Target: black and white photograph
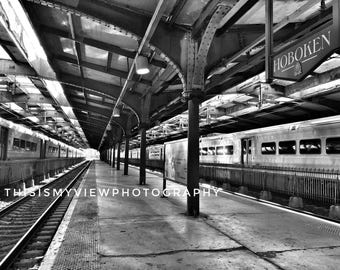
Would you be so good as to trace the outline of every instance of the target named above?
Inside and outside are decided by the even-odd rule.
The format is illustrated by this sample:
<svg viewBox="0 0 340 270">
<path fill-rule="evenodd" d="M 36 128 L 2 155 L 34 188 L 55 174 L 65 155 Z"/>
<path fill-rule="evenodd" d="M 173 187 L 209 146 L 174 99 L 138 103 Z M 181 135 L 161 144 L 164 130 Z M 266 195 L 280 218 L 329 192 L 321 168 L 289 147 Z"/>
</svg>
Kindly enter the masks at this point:
<svg viewBox="0 0 340 270">
<path fill-rule="evenodd" d="M 319 270 L 337 270 L 340 266 L 340 0 L 0 0 L 0 270 Z"/>
</svg>

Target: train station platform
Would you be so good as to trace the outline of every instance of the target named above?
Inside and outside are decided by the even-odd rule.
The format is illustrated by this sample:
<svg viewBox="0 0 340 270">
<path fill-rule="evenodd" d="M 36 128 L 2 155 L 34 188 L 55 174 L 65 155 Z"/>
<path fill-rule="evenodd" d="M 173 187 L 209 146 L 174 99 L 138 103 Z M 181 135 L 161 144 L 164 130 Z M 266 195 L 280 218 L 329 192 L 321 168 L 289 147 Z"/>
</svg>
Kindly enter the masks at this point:
<svg viewBox="0 0 340 270">
<path fill-rule="evenodd" d="M 270 206 L 248 199 L 225 193 L 215 196 L 215 192 L 201 194 L 200 202 L 202 215 L 198 218 L 185 216 L 186 204 L 185 186 L 168 181 L 167 187 L 170 191 L 168 198 L 161 198 L 156 190 L 162 190 L 162 178 L 154 174 L 147 173 L 146 186 L 138 186 L 139 169 L 129 167 L 129 176 L 123 176 L 123 171 L 119 171 L 100 161 L 95 161 L 91 166 L 81 186 L 82 192 L 80 196 L 75 196 L 65 217 L 40 268 L 42 269 L 213 269 L 337 269 L 340 262 L 340 226 L 332 223 Z M 97 194 L 91 194 L 91 189 L 95 189 Z M 103 194 L 106 190 L 111 190 L 110 194 Z"/>
</svg>

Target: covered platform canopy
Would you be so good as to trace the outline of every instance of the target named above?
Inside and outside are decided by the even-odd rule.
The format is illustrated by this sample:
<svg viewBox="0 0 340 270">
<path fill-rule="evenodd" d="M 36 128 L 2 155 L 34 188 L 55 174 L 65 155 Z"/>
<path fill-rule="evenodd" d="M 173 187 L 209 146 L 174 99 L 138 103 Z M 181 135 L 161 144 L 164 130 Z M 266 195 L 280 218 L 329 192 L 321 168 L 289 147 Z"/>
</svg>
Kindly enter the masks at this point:
<svg viewBox="0 0 340 270">
<path fill-rule="evenodd" d="M 195 65 L 202 65 L 204 76 L 197 88 L 204 87 L 201 101 L 208 100 L 200 107 L 200 125 L 203 133 L 212 132 L 229 132 L 291 121 L 292 115 L 299 120 L 339 113 L 337 102 L 340 98 L 337 90 L 339 71 L 339 56 L 336 49 L 318 61 L 306 75 L 307 79 L 302 82 L 273 79 L 270 84 L 263 84 L 266 80 L 263 72 L 265 68 L 265 0 L 193 1 L 182 0 L 160 1 L 151 0 L 139 1 L 74 0 L 68 1 L 23 0 L 22 7 L 46 55 L 46 63 L 37 65 L 28 51 L 36 47 L 27 45 L 23 33 L 30 33 L 13 1 L 3 0 L 1 8 L 2 18 L 0 42 L 9 59 L 2 61 L 2 76 L 1 108 L 3 117 L 39 128 L 52 135 L 93 148 L 105 148 L 127 136 L 137 135 L 141 125 L 151 129 L 147 133 L 147 139 L 152 143 L 185 136 L 188 123 L 186 94 L 193 86 L 192 77 L 197 76 L 189 69 L 195 69 Z M 272 56 L 276 55 L 293 44 L 332 25 L 334 20 L 333 1 L 286 1 L 273 1 L 273 40 Z M 147 59 L 150 72 L 145 75 L 138 75 L 134 66 L 139 55 Z M 61 87 L 65 97 L 53 97 L 56 88 Z M 195 64 L 189 57 L 196 58 L 199 63 Z M 17 65 L 15 73 L 11 64 Z M 55 87 L 53 80 L 61 84 Z M 140 139 L 136 136 L 136 145 Z"/>
</svg>

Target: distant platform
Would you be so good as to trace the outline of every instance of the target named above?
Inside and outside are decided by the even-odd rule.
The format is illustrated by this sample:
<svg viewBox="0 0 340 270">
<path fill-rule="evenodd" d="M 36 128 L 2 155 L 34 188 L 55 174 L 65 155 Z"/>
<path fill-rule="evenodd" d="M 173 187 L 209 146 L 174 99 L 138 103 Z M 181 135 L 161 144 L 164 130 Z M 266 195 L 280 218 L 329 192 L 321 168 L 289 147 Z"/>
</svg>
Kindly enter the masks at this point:
<svg viewBox="0 0 340 270">
<path fill-rule="evenodd" d="M 89 170 L 82 185 L 82 194 L 74 199 L 40 269 L 212 269 L 337 269 L 340 262 L 340 225 L 269 206 L 230 194 L 215 197 L 214 192 L 200 197 L 201 218 L 193 218 L 185 215 L 186 207 L 185 186 L 167 181 L 167 187 L 170 191 L 168 198 L 161 198 L 159 192 L 162 188 L 162 177 L 147 172 L 146 186 L 138 186 L 139 169 L 129 167 L 129 176 L 123 176 L 123 171 L 119 171 L 100 161 L 94 161 Z M 118 193 L 112 196 L 113 192 Z"/>
</svg>

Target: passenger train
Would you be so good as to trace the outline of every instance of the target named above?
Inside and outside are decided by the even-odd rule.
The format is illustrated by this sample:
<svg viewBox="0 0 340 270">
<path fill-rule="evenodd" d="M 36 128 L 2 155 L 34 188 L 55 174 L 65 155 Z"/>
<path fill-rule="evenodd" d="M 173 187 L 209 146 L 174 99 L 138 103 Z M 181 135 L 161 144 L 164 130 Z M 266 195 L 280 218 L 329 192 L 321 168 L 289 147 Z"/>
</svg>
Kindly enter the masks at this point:
<svg viewBox="0 0 340 270">
<path fill-rule="evenodd" d="M 258 165 L 263 166 L 270 166 L 306 168 L 316 168 L 339 169 L 340 159 L 340 116 L 325 118 L 275 126 L 228 134 L 224 134 L 212 135 L 200 138 L 200 163 L 205 164 L 236 164 L 254 166 Z M 180 140 L 169 143 L 165 143 L 166 147 L 166 151 L 164 151 L 164 145 L 155 145 L 147 147 L 147 159 L 151 161 L 154 160 L 164 160 L 164 157 L 170 149 L 184 140 Z M 128 157 L 138 160 L 140 151 L 139 149 L 131 149 Z"/>
<path fill-rule="evenodd" d="M 200 167 L 199 176 L 203 181 L 214 181 L 214 185 L 229 185 L 235 187 L 246 186 L 258 190 L 266 190 L 290 196 L 298 195 L 304 198 L 330 203 L 338 203 L 340 196 L 340 187 L 339 183 L 340 177 L 340 116 L 324 118 L 275 126 L 227 134 L 217 134 L 201 137 L 199 148 Z M 164 172 L 164 177 L 185 184 L 187 175 L 187 139 L 177 140 L 178 141 L 167 142 L 163 145 L 152 145 L 147 148 L 147 154 L 146 167 Z M 131 149 L 129 153 L 129 163 L 139 166 L 140 149 Z"/>
<path fill-rule="evenodd" d="M 62 170 L 80 162 L 84 159 L 84 155 L 82 151 L 58 141 L 43 134 L 25 127 L 0 118 L 0 187 L 13 187 L 17 188 L 28 187 L 44 179 L 54 175 Z M 3 189 L 0 189 L 0 199 L 2 195 Z"/>
<path fill-rule="evenodd" d="M 39 133 L 12 123 L 1 118 L 0 127 L 0 160 L 5 161 L 13 160 L 34 159 L 63 158 L 74 158 L 83 156 L 82 151 L 58 141 L 55 140 Z"/>
</svg>

